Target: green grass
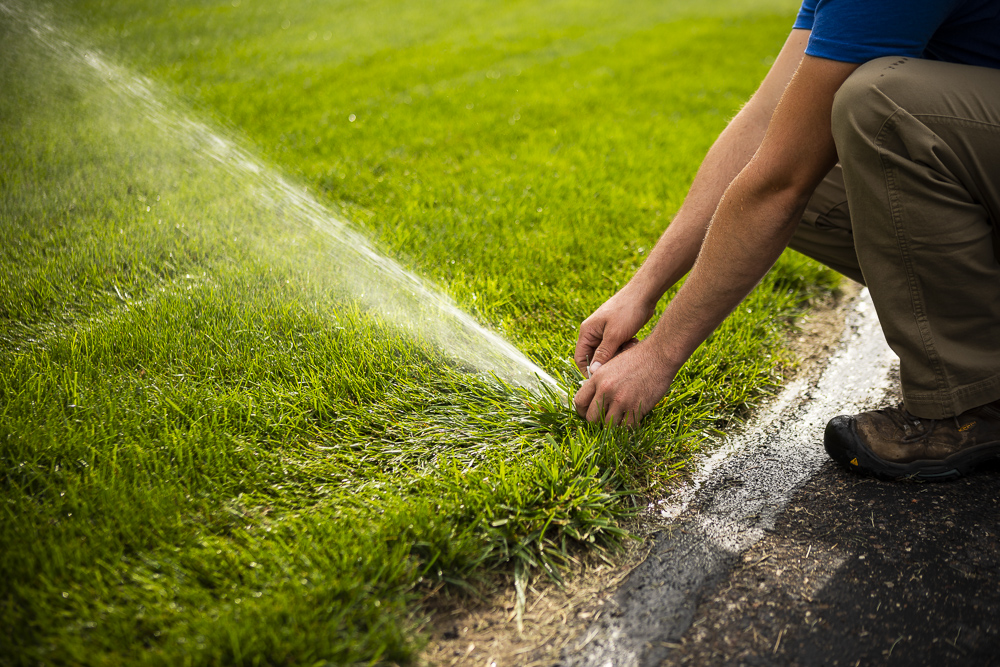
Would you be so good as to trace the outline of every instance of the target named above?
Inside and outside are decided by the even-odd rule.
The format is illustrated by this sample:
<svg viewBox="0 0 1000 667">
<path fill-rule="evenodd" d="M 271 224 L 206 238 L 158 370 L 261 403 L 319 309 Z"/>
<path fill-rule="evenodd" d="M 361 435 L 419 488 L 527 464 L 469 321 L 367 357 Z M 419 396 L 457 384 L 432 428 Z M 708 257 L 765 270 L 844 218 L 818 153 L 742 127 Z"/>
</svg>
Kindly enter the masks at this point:
<svg viewBox="0 0 1000 667">
<path fill-rule="evenodd" d="M 578 547 L 613 548 L 624 536 L 618 522 L 651 494 L 661 493 L 709 435 L 738 419 L 781 379 L 783 333 L 810 297 L 834 284 L 830 273 L 788 253 L 749 299 L 685 366 L 665 402 L 635 431 L 586 426 L 552 396 L 536 396 L 469 368 L 419 330 L 401 328 L 358 292 L 365 266 L 346 259 L 326 233 L 301 225 L 254 196 L 260 182 L 207 161 L 78 64 L 42 49 L 19 22 L 0 12 L 0 425 L 0 664 L 334 664 L 412 661 L 421 645 L 422 604 L 441 587 L 488 588 L 494 576 L 553 576 Z M 571 388 L 571 352 L 578 323 L 628 279 L 678 207 L 704 151 L 763 75 L 792 23 L 793 2 L 451 2 L 178 2 L 72 2 L 47 12 L 63 33 L 154 80 L 171 108 L 219 126 L 348 218 L 378 249 L 436 284 L 479 321 L 504 335 Z"/>
</svg>

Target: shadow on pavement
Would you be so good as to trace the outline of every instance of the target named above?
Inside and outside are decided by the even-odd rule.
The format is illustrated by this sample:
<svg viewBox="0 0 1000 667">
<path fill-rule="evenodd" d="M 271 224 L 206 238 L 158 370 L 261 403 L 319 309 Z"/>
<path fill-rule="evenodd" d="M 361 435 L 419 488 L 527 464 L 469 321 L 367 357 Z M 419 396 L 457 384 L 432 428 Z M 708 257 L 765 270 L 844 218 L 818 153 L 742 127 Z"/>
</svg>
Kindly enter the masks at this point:
<svg viewBox="0 0 1000 667">
<path fill-rule="evenodd" d="M 1000 463 L 993 464 L 970 477 L 945 483 L 886 482 L 855 476 L 829 463 L 794 496 L 772 532 L 744 553 L 730 574 L 701 597 L 692 625 L 678 643 L 669 644 L 665 664 L 837 665 L 876 664 L 1000 664 Z"/>
</svg>

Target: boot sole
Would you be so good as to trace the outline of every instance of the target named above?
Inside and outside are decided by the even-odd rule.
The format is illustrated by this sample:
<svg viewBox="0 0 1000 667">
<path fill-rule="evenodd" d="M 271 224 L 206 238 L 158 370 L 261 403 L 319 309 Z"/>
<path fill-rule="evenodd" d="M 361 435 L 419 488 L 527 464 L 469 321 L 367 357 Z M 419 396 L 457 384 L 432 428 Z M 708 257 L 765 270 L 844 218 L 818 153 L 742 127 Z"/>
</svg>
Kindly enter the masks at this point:
<svg viewBox="0 0 1000 667">
<path fill-rule="evenodd" d="M 847 416 L 837 416 L 828 423 L 824 436 L 824 446 L 830 457 L 848 470 L 888 480 L 910 478 L 931 481 L 945 481 L 966 475 L 982 463 L 1000 457 L 1000 441 L 982 444 L 954 454 L 943 460 L 918 460 L 906 463 L 895 463 L 880 458 L 869 449 L 857 434 L 855 420 Z"/>
</svg>

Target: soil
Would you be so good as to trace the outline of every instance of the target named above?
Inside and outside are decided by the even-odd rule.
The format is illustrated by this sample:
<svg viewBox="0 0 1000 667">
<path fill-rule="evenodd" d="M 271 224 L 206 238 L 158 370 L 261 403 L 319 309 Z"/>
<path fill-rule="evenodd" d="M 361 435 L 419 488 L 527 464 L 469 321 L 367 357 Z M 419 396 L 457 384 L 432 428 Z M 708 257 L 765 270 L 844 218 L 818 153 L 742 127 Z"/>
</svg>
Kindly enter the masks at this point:
<svg viewBox="0 0 1000 667">
<path fill-rule="evenodd" d="M 487 667 L 521 666 L 532 667 L 558 664 L 561 652 L 578 640 L 580 630 L 607 612 L 608 602 L 621 583 L 643 558 L 643 541 L 629 542 L 621 553 L 611 554 L 608 563 L 593 557 L 588 563 L 579 563 L 568 575 L 564 586 L 560 587 L 548 580 L 537 579 L 529 587 L 521 631 L 517 628 L 514 603 L 515 594 L 512 586 L 499 591 L 488 599 L 478 601 L 467 597 L 452 597 L 438 600 L 430 621 L 432 637 L 422 656 L 424 663 L 434 665 L 479 665 Z"/>
<path fill-rule="evenodd" d="M 799 364 L 788 373 L 787 381 L 799 376 L 812 374 L 826 363 L 843 332 L 847 308 L 861 291 L 862 285 L 843 277 L 839 290 L 812 304 L 810 310 L 797 321 L 797 330 L 789 338 L 789 348 L 795 358 L 799 359 Z"/>
</svg>

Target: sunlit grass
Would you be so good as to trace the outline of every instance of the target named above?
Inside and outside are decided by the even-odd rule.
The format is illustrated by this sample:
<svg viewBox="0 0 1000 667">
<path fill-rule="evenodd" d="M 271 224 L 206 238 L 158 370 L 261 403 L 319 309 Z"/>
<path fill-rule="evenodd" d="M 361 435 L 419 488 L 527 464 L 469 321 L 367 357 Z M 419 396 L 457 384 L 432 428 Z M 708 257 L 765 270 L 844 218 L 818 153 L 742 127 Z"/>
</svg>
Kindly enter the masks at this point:
<svg viewBox="0 0 1000 667">
<path fill-rule="evenodd" d="M 710 434 L 739 418 L 780 380 L 782 338 L 792 316 L 832 277 L 798 256 L 786 255 L 765 282 L 683 369 L 670 395 L 638 431 L 585 426 L 553 395 L 535 396 L 466 367 L 417 332 L 396 326 L 358 296 L 324 233 L 292 224 L 254 198 L 252 187 L 176 142 L 74 67 L 51 57 L 0 13 L 0 326 L 0 465 L 4 506 L 0 527 L 0 662 L 210 664 L 408 661 L 420 645 L 421 602 L 441 586 L 483 587 L 497 571 L 516 578 L 557 573 L 570 552 L 585 545 L 611 547 L 624 536 L 618 521 L 667 483 Z M 379 249 L 431 279 L 482 322 L 502 332 L 572 390 L 571 352 L 578 323 L 629 277 L 676 210 L 704 150 L 765 71 L 791 23 L 790 3 L 479 3 L 242 3 L 74 2 L 52 13 L 53 22 L 176 92 L 197 116 L 211 118 L 353 220 Z"/>
</svg>

